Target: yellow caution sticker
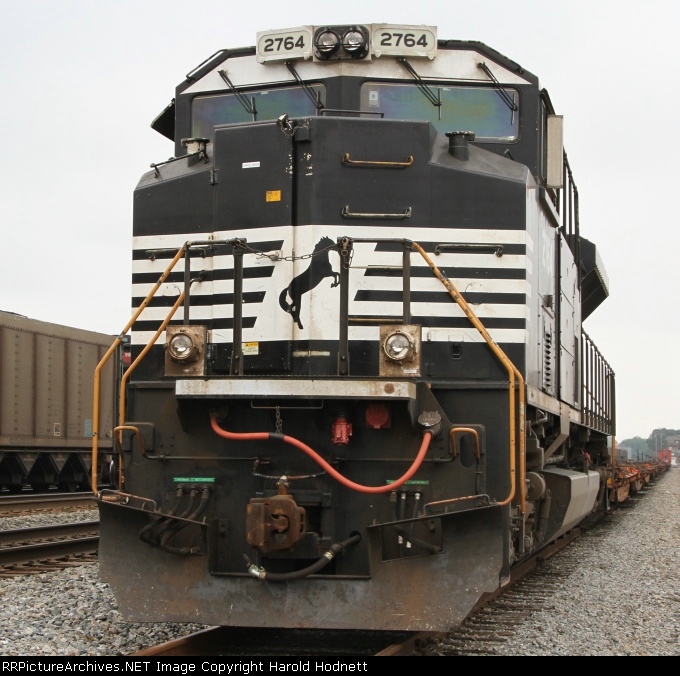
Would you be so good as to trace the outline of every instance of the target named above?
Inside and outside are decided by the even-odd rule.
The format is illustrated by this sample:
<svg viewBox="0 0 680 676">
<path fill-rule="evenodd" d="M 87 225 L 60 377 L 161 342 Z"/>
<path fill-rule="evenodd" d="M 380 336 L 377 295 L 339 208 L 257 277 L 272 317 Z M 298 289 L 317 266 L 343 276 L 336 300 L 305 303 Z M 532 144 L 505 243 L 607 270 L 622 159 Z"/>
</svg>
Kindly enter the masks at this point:
<svg viewBox="0 0 680 676">
<path fill-rule="evenodd" d="M 242 345 L 242 353 L 245 355 L 259 355 L 259 342 L 243 342 Z"/>
<path fill-rule="evenodd" d="M 279 190 L 275 190 L 273 191 L 266 191 L 266 202 L 276 202 L 281 201 L 281 191 Z"/>
</svg>

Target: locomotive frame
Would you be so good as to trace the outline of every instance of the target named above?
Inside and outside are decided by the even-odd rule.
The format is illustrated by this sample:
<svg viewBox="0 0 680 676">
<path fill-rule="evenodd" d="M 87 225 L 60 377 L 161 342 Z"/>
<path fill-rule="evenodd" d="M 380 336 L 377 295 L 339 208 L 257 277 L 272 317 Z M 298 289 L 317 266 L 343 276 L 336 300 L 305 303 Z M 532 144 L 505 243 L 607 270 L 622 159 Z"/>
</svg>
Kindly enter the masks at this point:
<svg viewBox="0 0 680 676">
<path fill-rule="evenodd" d="M 482 43 L 438 39 L 435 26 L 372 25 L 302 27 L 258 34 L 256 48 L 219 51 L 187 76 L 169 107 L 151 125 L 175 142 L 175 158 L 153 165 L 134 191 L 133 316 L 121 335 L 132 329 L 132 363 L 121 382 L 115 490 L 97 491 L 101 523 L 100 569 L 127 617 L 139 621 L 186 621 L 225 625 L 430 630 L 455 627 L 484 594 L 506 583 L 512 567 L 609 504 L 615 417 L 614 372 L 581 326 L 610 292 L 598 248 L 579 233 L 578 193 L 562 143 L 562 122 L 536 76 Z"/>
</svg>

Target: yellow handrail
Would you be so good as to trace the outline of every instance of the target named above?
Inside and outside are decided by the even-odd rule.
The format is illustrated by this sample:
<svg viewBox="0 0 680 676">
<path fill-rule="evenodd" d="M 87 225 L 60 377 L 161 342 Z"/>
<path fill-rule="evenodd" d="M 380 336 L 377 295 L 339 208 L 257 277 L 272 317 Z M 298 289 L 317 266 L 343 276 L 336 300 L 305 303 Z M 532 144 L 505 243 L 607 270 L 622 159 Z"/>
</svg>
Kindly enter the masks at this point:
<svg viewBox="0 0 680 676">
<path fill-rule="evenodd" d="M 135 432 L 142 456 L 146 455 L 142 436 L 138 426 L 123 425 L 118 427 L 114 428 L 114 435 L 118 432 L 120 432 L 119 439 L 122 439 L 122 430 L 129 430 Z M 124 478 L 123 455 L 122 447 L 119 442 L 116 447 L 119 457 L 118 476 L 117 487 L 121 491 L 125 483 Z"/>
<path fill-rule="evenodd" d="M 522 375 L 503 351 L 490 336 L 481 322 L 450 280 L 442 274 L 419 244 L 412 242 L 414 249 L 419 252 L 431 268 L 435 275 L 442 283 L 505 367 L 509 377 L 509 425 L 510 469 L 511 487 L 509 497 L 498 503 L 501 507 L 508 504 L 515 498 L 517 481 L 515 457 L 516 453 L 515 418 L 516 411 L 515 402 L 516 393 L 515 388 L 515 377 L 519 383 L 519 398 L 520 474 L 519 489 L 521 514 L 525 514 L 526 493 L 525 476 L 526 468 L 525 453 L 526 449 L 525 434 L 525 404 L 524 381 Z"/>
<path fill-rule="evenodd" d="M 184 253 L 188 246 L 186 242 L 178 251 L 172 261 L 160 277 L 139 307 L 101 360 L 95 369 L 94 376 L 93 416 L 92 456 L 91 479 L 91 487 L 94 495 L 99 496 L 98 489 L 98 446 L 99 424 L 99 398 L 100 372 L 134 323 L 143 311 Z"/>
<path fill-rule="evenodd" d="M 475 444 L 475 457 L 478 462 L 481 456 L 480 449 L 478 432 L 474 428 L 466 427 L 452 427 L 449 433 L 449 437 L 452 450 L 452 454 L 453 458 L 456 458 L 458 453 L 457 448 L 456 434 L 469 434 L 473 436 Z"/>
<path fill-rule="evenodd" d="M 398 161 L 383 161 L 361 160 L 350 160 L 350 153 L 345 153 L 341 160 L 342 164 L 353 166 L 364 167 L 368 166 L 373 167 L 400 168 L 406 168 L 412 166 L 414 161 L 413 156 L 408 156 L 405 161 L 400 162 Z"/>
<path fill-rule="evenodd" d="M 154 335 L 136 358 L 126 370 L 122 377 L 119 395 L 119 429 L 124 430 L 126 398 L 126 390 L 127 382 L 132 372 L 137 366 L 155 343 L 159 336 L 166 328 L 177 310 L 183 302 L 185 297 L 185 292 L 182 291 L 168 314 Z M 122 430 L 121 432 L 121 444 L 122 442 Z"/>
</svg>

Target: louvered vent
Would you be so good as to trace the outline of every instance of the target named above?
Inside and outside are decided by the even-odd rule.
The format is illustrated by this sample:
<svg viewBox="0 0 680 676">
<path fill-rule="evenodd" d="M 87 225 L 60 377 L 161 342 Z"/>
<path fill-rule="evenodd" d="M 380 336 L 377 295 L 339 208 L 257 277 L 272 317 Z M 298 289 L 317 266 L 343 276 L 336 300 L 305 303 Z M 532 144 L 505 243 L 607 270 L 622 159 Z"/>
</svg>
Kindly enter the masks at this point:
<svg viewBox="0 0 680 676">
<path fill-rule="evenodd" d="M 543 381 L 543 390 L 549 392 L 552 388 L 553 382 L 552 378 L 553 374 L 552 353 L 552 334 L 549 332 L 544 332 L 544 358 Z"/>
</svg>

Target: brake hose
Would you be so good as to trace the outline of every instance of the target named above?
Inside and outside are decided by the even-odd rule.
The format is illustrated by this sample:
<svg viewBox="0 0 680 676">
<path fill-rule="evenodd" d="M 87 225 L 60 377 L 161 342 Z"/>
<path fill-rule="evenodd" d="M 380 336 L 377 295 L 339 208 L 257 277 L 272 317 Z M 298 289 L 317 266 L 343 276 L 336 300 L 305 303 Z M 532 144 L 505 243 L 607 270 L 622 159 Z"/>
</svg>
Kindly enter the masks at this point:
<svg viewBox="0 0 680 676">
<path fill-rule="evenodd" d="M 254 564 L 244 555 L 250 575 L 260 580 L 266 580 L 272 582 L 284 582 L 307 577 L 317 572 L 327 565 L 341 550 L 361 540 L 361 534 L 355 534 L 343 542 L 333 544 L 318 560 L 309 566 L 303 569 L 286 573 L 268 573 L 265 569 Z"/>
<path fill-rule="evenodd" d="M 223 429 L 218 425 L 215 413 L 211 415 L 210 420 L 213 431 L 221 437 L 232 440 L 280 440 L 301 450 L 307 454 L 329 474 L 339 482 L 347 487 L 359 492 L 375 494 L 388 492 L 403 485 L 416 473 L 423 461 L 428 449 L 432 436 L 432 430 L 424 430 L 421 446 L 415 459 L 408 471 L 400 478 L 393 482 L 382 486 L 367 486 L 353 482 L 345 477 L 336 470 L 314 450 L 296 438 L 286 435 L 265 432 L 249 433 L 234 433 Z"/>
</svg>

